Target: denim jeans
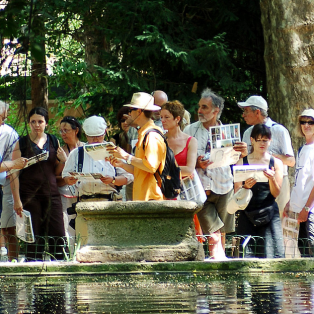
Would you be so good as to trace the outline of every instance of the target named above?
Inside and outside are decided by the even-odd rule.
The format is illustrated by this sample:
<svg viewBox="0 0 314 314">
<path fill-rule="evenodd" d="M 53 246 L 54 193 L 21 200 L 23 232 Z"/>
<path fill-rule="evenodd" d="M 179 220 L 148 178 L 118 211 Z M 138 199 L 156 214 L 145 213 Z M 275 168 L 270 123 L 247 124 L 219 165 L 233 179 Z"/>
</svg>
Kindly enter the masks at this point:
<svg viewBox="0 0 314 314">
<path fill-rule="evenodd" d="M 253 236 L 248 245 L 247 250 L 248 254 L 245 254 L 246 257 L 256 257 L 277 258 L 281 258 L 285 257 L 285 253 L 281 223 L 278 206 L 274 201 L 274 215 L 271 221 L 267 224 L 263 226 L 257 227 L 253 225 L 246 215 L 244 211 L 241 211 L 238 220 L 238 226 L 236 232 L 237 234 L 245 236 Z"/>
</svg>

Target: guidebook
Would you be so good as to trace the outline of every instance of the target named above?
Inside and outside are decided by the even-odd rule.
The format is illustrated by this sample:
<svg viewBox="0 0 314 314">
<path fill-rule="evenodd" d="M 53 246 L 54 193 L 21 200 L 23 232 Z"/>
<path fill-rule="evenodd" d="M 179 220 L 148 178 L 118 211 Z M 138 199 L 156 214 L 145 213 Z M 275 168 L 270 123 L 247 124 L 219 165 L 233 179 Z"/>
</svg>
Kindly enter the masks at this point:
<svg viewBox="0 0 314 314">
<path fill-rule="evenodd" d="M 31 243 L 35 242 L 34 234 L 33 232 L 31 216 L 30 212 L 26 210 L 22 210 L 22 217 L 16 214 L 16 233 L 18 238 L 25 242 Z"/>
<path fill-rule="evenodd" d="M 81 180 L 84 179 L 92 179 L 97 180 L 102 178 L 104 176 L 100 173 L 92 173 L 76 172 L 69 172 L 69 174 L 77 179 Z"/>
<path fill-rule="evenodd" d="M 32 157 L 28 159 L 26 164 L 23 169 L 27 168 L 28 167 L 41 161 L 47 160 L 49 157 L 49 151 L 46 151 L 42 153 Z M 7 176 L 8 176 L 18 171 L 23 170 L 21 169 L 11 169 L 11 170 L 7 172 Z"/>
<path fill-rule="evenodd" d="M 233 165 L 233 170 L 234 182 L 241 182 L 246 180 L 250 178 L 254 178 L 258 182 L 268 182 L 268 178 L 264 175 L 264 171 L 268 169 L 268 165 L 235 165 L 234 167 Z"/>
<path fill-rule="evenodd" d="M 110 147 L 115 147 L 115 145 L 111 142 L 104 142 L 102 143 L 90 144 L 86 144 L 82 147 L 84 147 L 84 151 L 89 155 L 96 161 L 98 160 L 102 160 L 111 156 L 112 155 L 108 152 L 107 147 L 112 146 Z"/>
<path fill-rule="evenodd" d="M 220 125 L 218 126 L 210 127 L 209 132 L 209 138 L 208 143 L 206 149 L 206 153 L 210 154 L 209 160 L 213 162 L 206 168 L 209 169 L 226 166 L 234 164 L 238 161 L 241 154 L 233 149 L 234 144 L 241 141 L 240 134 L 240 124 L 238 123 L 236 124 Z"/>
</svg>

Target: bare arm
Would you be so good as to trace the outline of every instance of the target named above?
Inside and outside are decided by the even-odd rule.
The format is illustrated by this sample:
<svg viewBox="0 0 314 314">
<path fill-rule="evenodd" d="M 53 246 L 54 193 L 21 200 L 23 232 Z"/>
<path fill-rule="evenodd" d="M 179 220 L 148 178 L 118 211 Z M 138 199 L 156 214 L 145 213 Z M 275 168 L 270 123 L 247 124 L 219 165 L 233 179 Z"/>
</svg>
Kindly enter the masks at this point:
<svg viewBox="0 0 314 314">
<path fill-rule="evenodd" d="M 270 191 L 273 196 L 276 197 L 279 195 L 282 183 L 283 177 L 283 165 L 281 160 L 277 159 L 275 159 L 274 167 L 272 169 L 268 169 L 264 171 L 264 175 L 268 178 L 269 181 Z"/>
<path fill-rule="evenodd" d="M 19 180 L 18 176 L 19 172 L 14 172 L 10 177 L 10 185 L 13 197 L 14 203 L 14 209 L 19 216 L 23 216 L 21 214 L 23 207 L 23 205 L 20 199 L 19 186 Z M 13 161 L 18 159 L 21 158 L 21 152 L 19 146 L 19 142 L 17 142 L 12 155 L 12 159 Z"/>
<path fill-rule="evenodd" d="M 314 204 L 314 186 L 311 191 L 308 199 L 305 205 L 305 207 L 313 208 Z M 303 222 L 307 221 L 309 213 L 309 212 L 306 211 L 304 207 L 299 214 L 298 217 L 298 222 Z"/>
<path fill-rule="evenodd" d="M 288 166 L 290 167 L 294 167 L 295 163 L 295 157 L 288 155 L 279 155 L 273 154 L 273 156 L 281 160 L 283 164 Z"/>
<path fill-rule="evenodd" d="M 180 166 L 182 176 L 188 176 L 192 175 L 196 165 L 197 157 L 197 142 L 196 138 L 192 137 L 189 143 L 187 157 L 187 162 L 186 166 Z"/>
</svg>

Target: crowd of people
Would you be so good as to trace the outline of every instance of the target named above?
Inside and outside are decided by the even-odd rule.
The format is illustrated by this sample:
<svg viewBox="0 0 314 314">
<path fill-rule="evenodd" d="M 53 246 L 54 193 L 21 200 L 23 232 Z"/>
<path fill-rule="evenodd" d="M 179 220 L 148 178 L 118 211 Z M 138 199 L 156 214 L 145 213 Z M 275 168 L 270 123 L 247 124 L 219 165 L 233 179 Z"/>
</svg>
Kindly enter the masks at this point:
<svg viewBox="0 0 314 314">
<path fill-rule="evenodd" d="M 84 131 L 87 145 L 95 145 L 103 143 L 107 134 L 107 122 L 102 116 L 87 117 L 81 126 L 76 117 L 66 116 L 61 120 L 59 128 L 63 146 L 53 134 L 45 133 L 49 119 L 47 109 L 34 107 L 28 114 L 29 134 L 21 137 L 5 122 L 9 108 L 8 104 L 0 101 L 0 153 L 2 162 L 0 166 L 1 204 L 1 255 L 6 250 L 9 260 L 17 258 L 18 244 L 16 237 L 16 215 L 22 216 L 23 209 L 29 211 L 32 217 L 32 225 L 36 241 L 27 248 L 26 257 L 29 261 L 42 259 L 44 251 L 57 260 L 64 260 L 65 248 L 50 241 L 43 243 L 43 237 L 63 239 L 75 236 L 75 210 L 68 210 L 74 208 L 77 201 L 103 200 L 116 201 L 121 199 L 121 187 L 125 185 L 124 199 L 128 201 L 165 200 L 164 196 L 155 176 L 156 171 L 162 172 L 165 164 L 167 147 L 164 138 L 173 152 L 177 163 L 180 167 L 182 177 L 199 178 L 206 197 L 202 210 L 195 217 L 197 233 L 208 236 L 209 259 L 226 260 L 225 249 L 226 234 L 234 233 L 244 238 L 255 237 L 262 239 L 262 243 L 252 250 L 252 245 L 247 245 L 246 256 L 271 257 L 285 257 L 282 227 L 282 217 L 293 217 L 301 223 L 300 234 L 312 244 L 314 240 L 314 168 L 312 151 L 314 146 L 314 109 L 306 109 L 300 114 L 297 124 L 299 135 L 305 138 L 305 145 L 300 148 L 295 159 L 289 132 L 284 126 L 273 121 L 267 116 L 268 104 L 262 96 L 251 96 L 244 102 L 237 103 L 243 111 L 243 118 L 250 127 L 244 132 L 243 140 L 233 142 L 233 148 L 239 155 L 238 165 L 264 165 L 265 182 L 259 182 L 253 177 L 234 184 L 232 166 L 209 167 L 213 162 L 207 156 L 211 151 L 209 128 L 223 126 L 220 120 L 224 107 L 224 99 L 207 88 L 202 92 L 198 105 L 198 121 L 190 124 L 190 115 L 179 100 L 169 101 L 166 93 L 158 90 L 151 94 L 141 92 L 133 94 L 132 99 L 118 111 L 117 119 L 120 132 L 110 138 L 113 145 L 106 146 L 109 157 L 95 161 L 83 148 L 82 136 Z M 235 215 L 227 212 L 228 202 L 239 189 L 252 190 L 252 196 L 246 208 Z M 290 185 L 288 177 L 288 167 L 293 167 L 296 161 L 295 182 L 290 195 Z M 47 157 L 26 168 L 28 159 L 40 155 Z M 79 180 L 79 172 L 99 174 L 99 178 L 89 177 Z M 256 224 L 257 215 L 263 215 L 263 223 Z"/>
</svg>

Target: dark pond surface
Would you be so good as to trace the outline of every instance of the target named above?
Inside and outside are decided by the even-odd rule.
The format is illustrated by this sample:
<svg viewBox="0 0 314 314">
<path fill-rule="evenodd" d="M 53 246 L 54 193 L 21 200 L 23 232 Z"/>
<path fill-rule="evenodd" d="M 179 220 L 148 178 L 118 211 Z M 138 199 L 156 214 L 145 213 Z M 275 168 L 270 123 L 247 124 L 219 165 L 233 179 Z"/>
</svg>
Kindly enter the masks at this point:
<svg viewBox="0 0 314 314">
<path fill-rule="evenodd" d="M 231 273 L 217 274 L 155 274 L 146 275 L 142 274 L 126 275 L 98 275 L 47 277 L 0 277 L 0 313 L 61 313 L 186 313 L 242 313 L 314 313 L 314 275 L 309 273 L 296 273 L 247 275 Z"/>
</svg>

